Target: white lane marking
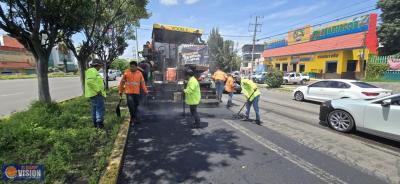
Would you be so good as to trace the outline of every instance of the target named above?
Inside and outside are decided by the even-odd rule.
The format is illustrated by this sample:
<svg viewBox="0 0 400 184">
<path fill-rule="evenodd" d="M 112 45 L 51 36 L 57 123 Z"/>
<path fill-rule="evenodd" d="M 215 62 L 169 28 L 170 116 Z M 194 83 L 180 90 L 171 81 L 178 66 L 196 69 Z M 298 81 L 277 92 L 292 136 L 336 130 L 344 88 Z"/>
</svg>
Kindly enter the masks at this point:
<svg viewBox="0 0 400 184">
<path fill-rule="evenodd" d="M 14 96 L 16 95 L 25 94 L 22 92 L 18 92 L 14 93 L 6 94 L 1 94 L 0 97 Z"/>
<path fill-rule="evenodd" d="M 337 177 L 310 163 L 296 155 L 281 147 L 267 140 L 248 129 L 233 122 L 229 120 L 222 120 L 227 124 L 241 132 L 250 138 L 262 145 L 266 148 L 273 151 L 282 157 L 293 163 L 311 174 L 317 177 L 323 181 L 327 183 L 344 184 L 346 184 L 346 182 Z"/>
</svg>

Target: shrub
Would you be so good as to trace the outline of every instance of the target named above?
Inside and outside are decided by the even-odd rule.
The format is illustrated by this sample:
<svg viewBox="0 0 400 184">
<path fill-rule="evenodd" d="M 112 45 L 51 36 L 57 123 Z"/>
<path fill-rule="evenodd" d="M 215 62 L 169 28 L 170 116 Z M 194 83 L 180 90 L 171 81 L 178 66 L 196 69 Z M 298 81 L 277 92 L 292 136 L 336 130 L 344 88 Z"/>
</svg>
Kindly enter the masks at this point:
<svg viewBox="0 0 400 184">
<path fill-rule="evenodd" d="M 281 86 L 283 83 L 283 72 L 282 72 L 278 70 L 275 69 L 269 73 L 268 74 L 266 78 L 266 85 L 267 83 L 268 87 L 273 88 L 277 88 L 281 87 Z"/>
<path fill-rule="evenodd" d="M 384 63 L 377 63 L 368 61 L 366 71 L 366 79 L 369 80 L 378 80 L 382 78 L 384 74 L 384 72 L 388 70 L 389 67 L 388 64 Z"/>
<path fill-rule="evenodd" d="M 3 119 L 0 123 L 0 163 L 15 163 L 19 164 L 30 163 L 44 164 L 46 174 L 45 177 L 45 183 L 75 183 L 79 181 L 97 183 L 101 173 L 107 163 L 107 158 L 111 152 L 114 141 L 119 129 L 119 126 L 123 119 L 116 116 L 113 110 L 116 107 L 108 102 L 115 102 L 118 98 L 115 91 L 107 97 L 105 123 L 105 131 L 100 131 L 94 128 L 91 121 L 90 112 L 90 104 L 88 99 L 80 97 L 61 103 L 51 103 L 49 104 L 38 102 L 33 103 L 27 111 L 20 112 L 13 114 L 7 119 Z"/>
</svg>

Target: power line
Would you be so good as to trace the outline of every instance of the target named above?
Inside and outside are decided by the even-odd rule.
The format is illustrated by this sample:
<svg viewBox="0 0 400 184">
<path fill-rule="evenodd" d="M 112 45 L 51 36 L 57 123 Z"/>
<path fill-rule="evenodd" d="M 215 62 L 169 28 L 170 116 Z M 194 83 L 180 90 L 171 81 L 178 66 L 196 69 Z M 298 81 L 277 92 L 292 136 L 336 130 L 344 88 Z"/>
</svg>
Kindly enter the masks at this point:
<svg viewBox="0 0 400 184">
<path fill-rule="evenodd" d="M 315 24 L 309 27 L 314 27 L 323 25 L 329 23 L 337 21 L 348 18 L 358 15 L 373 11 L 379 9 L 377 8 L 373 8 L 375 9 L 371 9 L 361 12 L 360 12 L 346 16 L 338 18 L 332 19 L 334 20 L 326 21 L 321 23 Z M 277 34 L 268 36 L 257 39 L 257 41 L 263 40 L 278 36 L 284 35 L 290 32 L 291 31 L 286 31 L 288 32 L 284 32 Z"/>
</svg>

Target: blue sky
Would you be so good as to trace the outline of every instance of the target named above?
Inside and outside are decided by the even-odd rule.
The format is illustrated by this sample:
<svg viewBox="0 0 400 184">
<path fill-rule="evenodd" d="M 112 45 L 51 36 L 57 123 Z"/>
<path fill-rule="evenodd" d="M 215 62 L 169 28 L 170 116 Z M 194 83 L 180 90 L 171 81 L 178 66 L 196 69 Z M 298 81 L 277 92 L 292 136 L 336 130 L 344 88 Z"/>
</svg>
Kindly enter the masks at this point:
<svg viewBox="0 0 400 184">
<path fill-rule="evenodd" d="M 238 47 L 246 43 L 251 43 L 251 37 L 229 37 L 232 36 L 248 36 L 252 34 L 249 31 L 249 23 L 254 21 L 254 16 L 263 16 L 261 32 L 257 37 L 259 38 L 285 32 L 308 24 L 311 25 L 331 20 L 359 12 L 375 8 L 375 5 L 378 0 L 150 0 L 147 8 L 151 15 L 149 19 L 140 20 L 141 27 L 138 31 L 139 50 L 142 50 L 142 45 L 147 41 L 151 39 L 151 30 L 153 23 L 169 24 L 199 28 L 204 30 L 204 33 L 208 33 L 213 27 L 218 27 L 222 35 L 228 35 L 223 38 L 233 40 L 238 43 Z M 130 39 L 129 46 L 121 57 L 126 58 L 134 58 L 136 46 L 136 42 Z M 79 33 L 75 38 L 75 43 L 79 43 Z M 203 35 L 203 40 L 207 40 L 207 35 Z M 4 33 L 0 29 L 0 34 Z M 263 43 L 264 40 L 258 43 Z"/>
<path fill-rule="evenodd" d="M 186 26 L 203 29 L 206 34 L 214 27 L 218 27 L 222 35 L 236 35 L 247 36 L 252 34 L 249 31 L 249 23 L 254 20 L 254 15 L 263 16 L 262 23 L 262 32 L 258 33 L 260 37 L 285 32 L 298 27 L 309 24 L 314 24 L 331 20 L 373 8 L 378 0 L 151 0 L 147 8 L 152 15 L 150 18 L 141 21 L 141 27 L 138 31 L 139 49 L 141 50 L 143 44 L 151 38 L 151 29 L 153 23 L 159 23 Z M 242 44 L 251 43 L 251 37 L 224 37 L 224 39 L 230 39 L 239 43 L 239 48 Z M 130 45 L 122 57 L 132 59 L 136 45 L 134 41 L 129 41 Z M 203 40 L 207 40 L 207 35 L 203 35 Z"/>
</svg>

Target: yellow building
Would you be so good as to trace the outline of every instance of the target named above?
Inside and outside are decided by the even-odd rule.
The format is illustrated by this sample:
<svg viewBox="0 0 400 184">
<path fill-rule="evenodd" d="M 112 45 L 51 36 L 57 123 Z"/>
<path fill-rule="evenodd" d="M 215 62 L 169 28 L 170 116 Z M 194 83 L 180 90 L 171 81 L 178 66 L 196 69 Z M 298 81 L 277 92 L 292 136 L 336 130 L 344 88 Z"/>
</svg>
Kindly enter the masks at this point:
<svg viewBox="0 0 400 184">
<path fill-rule="evenodd" d="M 358 79 L 362 77 L 364 73 L 367 60 L 370 53 L 376 53 L 377 47 L 376 24 L 376 13 L 350 21 L 346 21 L 339 24 L 338 23 L 321 28 L 317 30 L 311 31 L 311 27 L 307 26 L 300 29 L 289 32 L 288 37 L 268 43 L 267 44 L 263 53 L 264 60 L 264 64 L 269 65 L 269 68 L 275 68 L 285 72 L 297 72 L 306 73 L 319 78 L 341 78 Z"/>
</svg>

